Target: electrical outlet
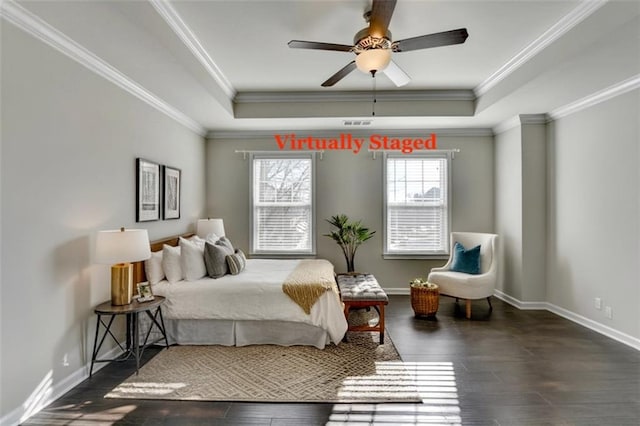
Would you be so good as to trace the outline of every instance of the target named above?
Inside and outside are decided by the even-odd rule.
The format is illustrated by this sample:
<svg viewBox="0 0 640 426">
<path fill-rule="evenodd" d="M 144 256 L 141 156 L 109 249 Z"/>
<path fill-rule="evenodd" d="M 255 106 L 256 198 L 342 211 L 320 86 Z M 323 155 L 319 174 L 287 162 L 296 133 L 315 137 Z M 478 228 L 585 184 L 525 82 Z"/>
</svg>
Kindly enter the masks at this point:
<svg viewBox="0 0 640 426">
<path fill-rule="evenodd" d="M 601 310 L 602 308 L 602 302 L 601 298 L 595 298 L 594 301 L 594 305 L 597 310 Z"/>
<path fill-rule="evenodd" d="M 64 354 L 62 364 L 64 367 L 68 367 L 69 366 L 68 355 L 66 354 Z"/>
<path fill-rule="evenodd" d="M 611 319 L 612 319 L 612 308 L 610 306 L 606 306 L 605 309 L 605 314 L 606 318 Z"/>
</svg>

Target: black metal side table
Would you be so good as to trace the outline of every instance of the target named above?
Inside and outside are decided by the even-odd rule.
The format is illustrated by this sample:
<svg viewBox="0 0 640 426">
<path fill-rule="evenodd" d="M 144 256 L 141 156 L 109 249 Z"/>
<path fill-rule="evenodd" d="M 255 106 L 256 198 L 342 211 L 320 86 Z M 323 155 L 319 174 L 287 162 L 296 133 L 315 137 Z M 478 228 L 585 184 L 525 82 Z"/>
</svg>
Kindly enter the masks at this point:
<svg viewBox="0 0 640 426">
<path fill-rule="evenodd" d="M 140 359 L 144 350 L 149 346 L 164 340 L 167 349 L 169 347 L 164 324 L 161 307 L 165 300 L 164 296 L 155 296 L 153 300 L 144 302 L 132 301 L 130 305 L 113 306 L 109 300 L 97 306 L 94 311 L 97 316 L 97 320 L 90 372 L 91 378 L 94 363 L 99 362 L 124 361 L 132 356 L 136 359 L 136 374 L 138 374 Z M 110 335 L 123 352 L 120 356 L 110 359 L 96 359 L 107 335 Z M 117 315 L 126 315 L 126 343 L 124 347 L 111 331 L 111 327 Z M 142 344 L 140 346 L 140 320 L 139 313 L 146 312 L 151 321 Z M 160 331 L 162 336 L 152 341 L 148 341 L 151 332 L 154 327 Z M 98 344 L 100 325 L 105 329 Z M 111 316 L 106 324 L 103 316 Z"/>
</svg>

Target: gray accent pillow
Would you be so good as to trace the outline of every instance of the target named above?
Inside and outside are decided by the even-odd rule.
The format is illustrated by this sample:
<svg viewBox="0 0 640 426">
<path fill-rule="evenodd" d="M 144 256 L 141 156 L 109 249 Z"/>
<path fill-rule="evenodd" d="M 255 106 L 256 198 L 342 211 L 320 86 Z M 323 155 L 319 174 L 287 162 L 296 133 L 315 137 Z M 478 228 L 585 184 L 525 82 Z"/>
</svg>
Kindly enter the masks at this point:
<svg viewBox="0 0 640 426">
<path fill-rule="evenodd" d="M 222 245 L 212 244 L 206 241 L 205 245 L 204 254 L 205 266 L 207 271 L 207 275 L 212 278 L 219 278 L 230 272 L 226 261 L 226 255 L 232 255 L 233 251 Z"/>
<path fill-rule="evenodd" d="M 224 236 L 217 240 L 215 244 L 224 246 L 224 247 L 228 248 L 231 252 L 230 254 L 233 254 L 235 251 L 235 249 L 232 244 L 230 240 L 225 236 Z"/>
</svg>

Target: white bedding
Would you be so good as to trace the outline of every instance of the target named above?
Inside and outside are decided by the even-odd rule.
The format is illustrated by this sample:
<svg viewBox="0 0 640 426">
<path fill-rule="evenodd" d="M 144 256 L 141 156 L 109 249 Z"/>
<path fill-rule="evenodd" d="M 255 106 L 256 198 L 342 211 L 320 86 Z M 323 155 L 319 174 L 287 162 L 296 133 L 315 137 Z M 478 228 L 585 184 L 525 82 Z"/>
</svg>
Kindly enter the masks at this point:
<svg viewBox="0 0 640 426">
<path fill-rule="evenodd" d="M 168 298 L 163 307 L 163 316 L 168 319 L 207 319 L 245 321 L 280 321 L 304 323 L 319 327 L 327 332 L 333 342 L 339 343 L 347 330 L 347 323 L 345 319 L 341 302 L 334 292 L 328 291 L 314 304 L 309 315 L 283 292 L 282 285 L 286 278 L 296 267 L 301 260 L 249 259 L 243 272 L 238 275 L 227 275 L 217 279 L 205 278 L 195 281 L 180 281 L 172 284 L 165 280 L 153 286 L 153 293 Z M 320 262 L 329 262 L 325 260 L 316 260 Z"/>
</svg>

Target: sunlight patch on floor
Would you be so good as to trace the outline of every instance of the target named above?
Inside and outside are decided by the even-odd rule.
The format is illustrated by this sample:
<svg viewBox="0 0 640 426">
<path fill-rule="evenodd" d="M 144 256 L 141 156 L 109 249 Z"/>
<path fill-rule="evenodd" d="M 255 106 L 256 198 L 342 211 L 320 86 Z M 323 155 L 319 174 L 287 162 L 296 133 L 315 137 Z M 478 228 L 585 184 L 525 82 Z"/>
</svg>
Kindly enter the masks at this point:
<svg viewBox="0 0 640 426">
<path fill-rule="evenodd" d="M 151 396 L 159 396 L 168 395 L 174 392 L 175 390 L 183 388 L 188 385 L 184 383 L 166 383 L 133 382 L 129 383 L 122 383 L 104 397 L 108 397 L 113 393 L 122 396 L 128 395 L 129 396 L 136 395 L 142 397 L 146 395 Z"/>
<path fill-rule="evenodd" d="M 87 404 L 78 404 L 76 405 L 67 405 L 63 407 L 48 409 L 45 416 L 40 416 L 30 419 L 30 424 L 37 425 L 59 426 L 71 424 L 81 426 L 81 425 L 96 426 L 109 426 L 117 424 L 127 417 L 128 414 L 136 410 L 137 405 L 129 404 L 94 412 L 87 412 Z"/>
<path fill-rule="evenodd" d="M 422 403 L 393 403 L 377 404 L 355 403 L 334 405 L 327 426 L 350 425 L 368 425 L 372 424 L 417 426 L 418 425 L 461 425 L 461 419 L 455 373 L 452 362 L 410 362 L 394 361 L 376 363 L 376 372 L 375 376 L 353 377 L 344 380 L 340 396 L 346 399 L 364 399 L 372 396 L 407 397 L 417 393 Z"/>
</svg>

